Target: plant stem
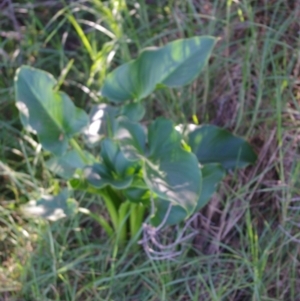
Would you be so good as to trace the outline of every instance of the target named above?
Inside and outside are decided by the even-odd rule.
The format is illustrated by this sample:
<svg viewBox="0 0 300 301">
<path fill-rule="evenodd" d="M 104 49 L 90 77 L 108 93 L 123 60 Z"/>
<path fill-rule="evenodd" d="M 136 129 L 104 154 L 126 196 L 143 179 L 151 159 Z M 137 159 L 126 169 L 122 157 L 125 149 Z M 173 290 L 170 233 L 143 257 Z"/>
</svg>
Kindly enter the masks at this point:
<svg viewBox="0 0 300 301">
<path fill-rule="evenodd" d="M 130 233 L 132 238 L 134 238 L 137 234 L 142 226 L 145 210 L 145 206 L 141 204 L 137 204 L 131 203 L 130 218 Z"/>
<path fill-rule="evenodd" d="M 119 219 L 118 232 L 118 236 L 117 240 L 119 245 L 121 245 L 125 243 L 127 238 L 127 220 L 130 206 L 130 202 L 126 201 L 127 202 L 122 203 L 119 209 Z"/>
<path fill-rule="evenodd" d="M 102 193 L 99 193 L 101 197 L 102 197 L 104 201 L 109 214 L 115 231 L 117 231 L 119 227 L 119 219 L 117 210 L 114 205 L 112 201 L 108 195 L 103 191 Z"/>
</svg>

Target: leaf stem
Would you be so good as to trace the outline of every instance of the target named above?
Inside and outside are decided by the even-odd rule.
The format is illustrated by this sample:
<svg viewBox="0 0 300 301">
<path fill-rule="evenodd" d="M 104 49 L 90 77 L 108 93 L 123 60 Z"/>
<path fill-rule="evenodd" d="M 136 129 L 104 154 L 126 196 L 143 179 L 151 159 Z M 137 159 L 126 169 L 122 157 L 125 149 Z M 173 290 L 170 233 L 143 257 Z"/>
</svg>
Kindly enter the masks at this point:
<svg viewBox="0 0 300 301">
<path fill-rule="evenodd" d="M 143 220 L 145 211 L 145 206 L 142 204 L 137 204 L 131 203 L 130 218 L 130 233 L 132 238 L 134 238 L 136 236 L 142 225 Z"/>
<path fill-rule="evenodd" d="M 119 219 L 118 232 L 118 236 L 117 240 L 120 245 L 121 243 L 121 245 L 125 243 L 127 238 L 127 220 L 130 206 L 130 202 L 126 201 L 127 202 L 122 203 L 119 209 Z"/>
<path fill-rule="evenodd" d="M 72 138 L 71 140 L 70 138 L 70 143 L 72 146 L 77 152 L 80 157 L 84 163 L 88 163 L 88 161 L 82 149 L 74 138 Z"/>
<path fill-rule="evenodd" d="M 99 193 L 103 199 L 104 201 L 109 214 L 115 231 L 117 231 L 119 227 L 119 218 L 117 210 L 114 205 L 114 204 L 111 199 L 109 195 L 107 195 L 104 191 L 101 193 Z"/>
</svg>

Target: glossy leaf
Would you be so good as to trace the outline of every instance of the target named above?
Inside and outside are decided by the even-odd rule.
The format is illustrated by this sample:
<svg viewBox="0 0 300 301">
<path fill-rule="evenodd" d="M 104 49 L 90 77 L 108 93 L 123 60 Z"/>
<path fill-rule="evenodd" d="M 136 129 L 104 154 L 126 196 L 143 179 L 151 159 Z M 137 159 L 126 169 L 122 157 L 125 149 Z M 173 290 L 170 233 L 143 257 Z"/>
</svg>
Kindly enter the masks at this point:
<svg viewBox="0 0 300 301">
<path fill-rule="evenodd" d="M 225 171 L 220 164 L 207 164 L 201 169 L 202 175 L 201 193 L 198 199 L 197 204 L 194 210 L 194 214 L 195 213 L 204 207 L 209 201 L 212 196 L 216 190 L 218 185 L 225 175 Z M 155 226 L 157 226 L 161 224 L 167 214 L 170 203 L 166 201 L 158 198 L 155 202 L 156 211 L 155 216 L 151 219 L 151 223 Z M 175 225 L 185 220 L 188 216 L 186 212 L 182 207 L 178 206 L 172 206 L 170 210 L 169 214 L 166 219 L 164 225 Z"/>
<path fill-rule="evenodd" d="M 140 103 L 131 103 L 125 105 L 121 107 L 114 107 L 110 105 L 104 104 L 97 105 L 92 107 L 89 117 L 90 119 L 90 123 L 85 133 L 88 142 L 93 143 L 97 142 L 106 137 L 113 137 L 116 131 L 117 124 L 116 119 L 119 116 L 125 116 L 132 121 L 138 121 L 142 119 L 145 113 L 145 107 Z"/>
<path fill-rule="evenodd" d="M 120 130 L 117 131 L 117 137 L 121 142 L 121 149 L 128 159 L 138 159 L 143 161 L 143 177 L 149 189 L 156 195 L 173 203 L 182 206 L 190 215 L 195 207 L 200 193 L 201 173 L 199 169 L 197 159 L 194 154 L 188 152 L 182 149 L 181 144 L 181 136 L 174 128 L 172 122 L 163 118 L 159 118 L 150 125 L 148 133 L 148 139 L 146 139 L 146 135 L 139 125 L 124 118 L 119 122 Z M 146 148 L 146 140 L 148 144 L 148 148 Z"/>
<path fill-rule="evenodd" d="M 68 95 L 62 92 L 53 91 L 57 81 L 49 73 L 26 66 L 23 66 L 17 70 L 15 81 L 16 103 L 20 113 L 20 118 L 24 127 L 37 134 L 40 142 L 45 149 L 50 151 L 56 155 L 62 155 L 67 150 L 68 144 L 68 139 L 83 129 L 88 124 L 88 117 L 84 111 L 75 107 Z"/>
<path fill-rule="evenodd" d="M 105 137 L 110 137 L 114 134 L 116 125 L 115 123 L 115 119 L 118 114 L 118 109 L 109 105 L 105 104 L 101 104 L 99 105 L 93 106 L 89 115 L 90 122 L 88 127 L 85 132 L 86 137 L 89 143 L 94 143 L 100 140 Z"/>
<path fill-rule="evenodd" d="M 97 188 L 102 188 L 109 185 L 117 189 L 123 189 L 128 187 L 131 183 L 133 179 L 133 174 L 135 170 L 135 163 L 132 162 L 126 159 L 123 154 L 119 147 L 113 140 L 107 138 L 102 141 L 101 146 L 101 157 L 103 161 L 101 164 L 97 163 L 90 167 L 86 167 L 84 170 L 84 173 L 87 180 L 91 185 Z"/>
<path fill-rule="evenodd" d="M 141 159 L 145 155 L 146 147 L 146 132 L 142 125 L 138 123 L 130 121 L 127 117 L 119 117 L 117 123 L 118 127 L 115 136 L 115 138 L 119 141 L 122 151 L 128 160 L 136 161 Z"/>
<path fill-rule="evenodd" d="M 118 175 L 120 176 L 131 175 L 135 172 L 136 164 L 126 158 L 123 153 L 120 149 L 119 145 L 114 141 L 111 139 L 107 138 L 102 141 L 101 146 L 101 150 L 100 154 L 103 161 L 105 165 L 109 170 L 114 172 Z"/>
<path fill-rule="evenodd" d="M 59 195 L 55 196 L 43 196 L 40 200 L 36 201 L 31 201 L 27 204 L 22 207 L 22 211 L 27 215 L 34 217 L 38 217 L 45 218 L 52 221 L 55 221 L 64 217 L 72 215 L 76 213 L 77 209 L 77 202 L 73 199 L 69 197 L 69 193 L 67 190 L 63 190 Z"/>
<path fill-rule="evenodd" d="M 136 60 L 133 60 L 128 63 L 121 66 L 108 75 L 101 92 L 103 96 L 117 103 L 132 99 L 139 100 L 147 96 L 154 91 L 157 85 L 165 85 L 171 87 L 177 87 L 185 85 L 189 83 L 197 77 L 205 65 L 210 55 L 216 39 L 209 36 L 204 36 L 178 40 L 169 43 L 165 46 L 160 48 L 153 48 L 145 49 Z"/>
<path fill-rule="evenodd" d="M 107 138 L 103 140 L 102 139 L 101 146 L 100 156 L 103 162 L 108 169 L 115 171 L 116 164 L 115 160 L 116 161 L 117 154 L 120 153 L 120 149 L 116 143 L 114 143 L 111 139 Z M 124 158 L 128 163 L 129 161 Z"/>
<path fill-rule="evenodd" d="M 144 178 L 149 188 L 162 199 L 166 199 L 183 207 L 191 215 L 196 205 L 197 200 L 200 194 L 201 184 L 201 174 L 196 157 L 192 154 L 182 149 L 181 144 L 181 135 L 175 130 L 172 122 L 163 118 L 159 118 L 150 125 L 148 135 L 149 151 L 149 155 L 148 159 L 144 161 Z"/>
<path fill-rule="evenodd" d="M 243 139 L 235 136 L 226 130 L 212 125 L 203 125 L 197 127 L 189 133 L 188 137 L 190 146 L 192 150 L 196 155 L 201 164 L 214 163 L 219 163 L 226 169 L 241 168 L 254 163 L 257 157 L 249 143 Z"/>
<path fill-rule="evenodd" d="M 138 103 L 130 103 L 125 105 L 120 108 L 119 115 L 121 116 L 125 116 L 130 120 L 135 122 L 139 121 L 144 117 L 145 113 L 145 109 L 144 105 L 140 102 Z"/>
</svg>

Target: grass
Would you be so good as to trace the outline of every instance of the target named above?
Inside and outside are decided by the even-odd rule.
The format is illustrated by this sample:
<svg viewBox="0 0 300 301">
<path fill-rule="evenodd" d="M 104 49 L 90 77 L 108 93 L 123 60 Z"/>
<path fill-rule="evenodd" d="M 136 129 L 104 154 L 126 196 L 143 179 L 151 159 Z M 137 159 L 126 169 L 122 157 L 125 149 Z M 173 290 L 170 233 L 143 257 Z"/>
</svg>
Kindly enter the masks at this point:
<svg viewBox="0 0 300 301">
<path fill-rule="evenodd" d="M 167 1 L 141 0 L 115 1 L 74 1 L 4 1 L 0 10 L 0 231 L 0 300 L 186 300 L 263 301 L 300 300 L 299 275 L 299 143 L 299 8 L 295 1 L 223 1 L 171 0 Z M 182 254 L 173 260 L 154 261 L 148 258 L 143 250 L 135 247 L 133 242 L 120 250 L 106 238 L 100 226 L 87 215 L 80 213 L 75 217 L 51 223 L 29 220 L 20 213 L 20 205 L 45 193 L 55 192 L 60 184 L 44 167 L 44 158 L 32 136 L 22 130 L 14 104 L 13 79 L 16 68 L 23 64 L 29 64 L 48 71 L 61 80 L 61 89 L 71 95 L 78 106 L 88 109 L 94 103 L 99 101 L 97 93 L 108 71 L 136 56 L 143 47 L 163 44 L 174 39 L 201 34 L 211 34 L 220 38 L 208 67 L 191 87 L 178 90 L 158 92 L 151 96 L 147 104 L 147 121 L 158 115 L 170 117 L 177 122 L 189 120 L 194 113 L 201 122 L 207 122 L 226 127 L 237 134 L 248 138 L 260 156 L 256 165 L 228 176 L 201 215 L 192 225 L 199 231 L 198 235 L 184 247 Z M 77 195 L 80 204 L 103 212 L 101 201 L 85 195 Z M 161 236 L 166 244 L 173 229 L 167 229 Z"/>
</svg>

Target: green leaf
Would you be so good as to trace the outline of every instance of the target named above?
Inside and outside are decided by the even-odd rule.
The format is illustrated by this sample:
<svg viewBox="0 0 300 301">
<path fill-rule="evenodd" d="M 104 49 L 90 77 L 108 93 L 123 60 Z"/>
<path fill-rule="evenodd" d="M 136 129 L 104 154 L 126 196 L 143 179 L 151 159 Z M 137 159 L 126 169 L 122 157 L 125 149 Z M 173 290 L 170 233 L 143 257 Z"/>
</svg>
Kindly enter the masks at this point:
<svg viewBox="0 0 300 301">
<path fill-rule="evenodd" d="M 172 150 L 176 149 L 181 150 L 181 136 L 174 128 L 172 121 L 161 117 L 154 120 L 149 127 L 148 132 L 149 156 L 155 158 L 162 157 L 166 158 L 177 155 L 181 154 L 177 152 L 173 154 Z M 183 153 L 187 153 L 185 150 Z M 173 158 L 176 160 L 178 158 Z"/>
<path fill-rule="evenodd" d="M 130 186 L 124 190 L 123 191 L 124 196 L 131 202 L 136 203 L 142 203 L 145 205 L 150 205 L 150 192 L 145 182 L 141 173 L 135 173 L 134 176 L 133 180 Z"/>
<path fill-rule="evenodd" d="M 24 214 L 34 217 L 38 217 L 45 218 L 52 221 L 55 221 L 64 217 L 74 215 L 77 211 L 77 202 L 73 199 L 69 197 L 69 193 L 67 190 L 63 190 L 59 195 L 55 196 L 43 196 L 40 200 L 36 201 L 31 201 L 25 205 L 21 208 Z"/>
<path fill-rule="evenodd" d="M 220 163 L 226 169 L 241 168 L 253 163 L 257 160 L 257 156 L 248 142 L 241 138 L 235 136 L 226 130 L 212 125 L 203 125 L 197 127 L 189 133 L 188 137 L 190 146 L 192 150 L 196 155 L 201 164 L 214 163 Z"/>
<path fill-rule="evenodd" d="M 200 37 L 195 37 L 187 39 L 182 39 L 171 42 L 165 46 L 160 48 L 153 48 L 144 50 L 136 60 L 133 60 L 121 66 L 109 74 L 105 81 L 101 92 L 103 96 L 117 103 L 132 99 L 139 100 L 147 96 L 154 91 L 157 85 L 165 85 L 171 87 L 177 87 L 185 85 L 189 83 L 197 77 L 207 62 L 215 43 L 216 39 L 209 36 L 204 36 Z"/>
<path fill-rule="evenodd" d="M 131 202 L 136 203 L 150 204 L 149 199 L 150 201 L 150 194 L 148 189 L 144 189 L 136 187 L 131 187 L 131 186 L 129 187 L 123 191 L 124 196 Z"/>
<path fill-rule="evenodd" d="M 115 137 L 118 141 L 120 145 L 121 149 L 125 156 L 129 160 L 136 161 L 141 159 L 145 153 L 146 141 L 146 132 L 144 128 L 138 123 L 130 121 L 127 117 L 118 117 L 118 125 Z"/>
<path fill-rule="evenodd" d="M 145 108 L 143 104 L 139 102 L 140 103 L 130 103 L 121 107 L 119 115 L 120 114 L 121 116 L 125 116 L 130 120 L 136 122 L 141 120 L 144 117 L 145 113 Z"/>
<path fill-rule="evenodd" d="M 77 168 L 78 169 L 82 169 L 86 164 L 85 163 L 80 156 L 77 151 L 73 150 L 71 150 L 66 153 L 60 157 L 54 157 L 45 162 L 46 165 L 49 170 L 61 177 L 68 180 L 69 179 L 73 176 Z M 88 152 L 84 152 L 87 158 L 91 156 Z"/>
<path fill-rule="evenodd" d="M 117 189 L 124 189 L 128 187 L 131 183 L 133 179 L 133 174 L 136 168 L 136 164 L 126 159 L 124 155 L 117 144 L 112 140 L 107 138 L 102 141 L 101 146 L 101 157 L 103 161 L 102 164 L 97 163 L 90 167 L 86 167 L 84 170 L 85 176 L 88 182 L 93 186 L 100 189 L 108 185 L 109 185 Z"/>
<path fill-rule="evenodd" d="M 119 127 L 117 138 L 120 139 L 120 146 L 126 157 L 133 160 L 142 160 L 143 164 L 143 177 L 149 189 L 156 195 L 173 203 L 182 206 L 190 214 L 195 207 L 200 193 L 201 179 L 201 173 L 195 155 L 182 149 L 181 144 L 181 136 L 174 128 L 172 122 L 163 118 L 159 118 L 150 125 L 148 135 L 148 149 L 146 149 L 146 135 L 139 124 L 132 122 L 125 118 L 122 118 L 119 123 Z"/>
<path fill-rule="evenodd" d="M 99 105 L 93 106 L 89 115 L 90 122 L 88 127 L 85 133 L 87 139 L 90 143 L 94 143 L 100 140 L 105 137 L 110 137 L 114 134 L 116 126 L 115 119 L 119 112 L 118 108 L 116 108 L 106 104 L 101 104 Z"/>
<path fill-rule="evenodd" d="M 225 171 L 223 167 L 219 164 L 212 163 L 212 164 L 205 164 L 201 170 L 202 174 L 202 188 L 201 193 L 196 206 L 195 211 L 196 212 L 203 208 L 209 201 L 213 194 L 215 193 L 217 186 L 225 176 Z"/>
<path fill-rule="evenodd" d="M 120 178 L 119 178 L 112 173 L 107 169 L 105 165 L 97 163 L 92 166 L 87 167 L 84 169 L 84 173 L 85 177 L 90 184 L 95 187 L 101 189 L 109 185 L 116 189 L 124 189 L 131 185 L 132 180 L 132 176 L 128 176 Z"/>
<path fill-rule="evenodd" d="M 111 139 L 107 138 L 102 141 L 101 146 L 101 157 L 106 167 L 111 171 L 115 172 L 117 175 L 122 176 L 129 175 L 133 174 L 136 168 L 136 164 L 134 162 L 130 161 L 125 157 L 118 144 L 114 141 Z"/>
<path fill-rule="evenodd" d="M 181 135 L 175 130 L 172 122 L 163 118 L 159 118 L 150 125 L 148 135 L 149 151 L 149 155 L 148 159 L 144 161 L 144 175 L 145 181 L 150 189 L 161 198 L 169 200 L 175 204 L 183 207 L 190 214 L 193 212 L 200 194 L 201 184 L 201 173 L 195 155 L 182 149 L 181 144 Z"/>
<path fill-rule="evenodd" d="M 201 170 L 202 174 L 202 187 L 200 196 L 198 199 L 197 204 L 194 210 L 194 214 L 195 213 L 204 207 L 209 201 L 215 191 L 217 186 L 225 175 L 225 171 L 220 164 L 208 164 L 203 166 Z M 167 214 L 170 203 L 166 201 L 161 199 L 155 200 L 155 205 L 156 211 L 154 216 L 151 220 L 151 222 L 155 227 L 161 224 Z M 185 210 L 181 207 L 172 205 L 168 216 L 165 222 L 165 226 L 169 225 L 175 225 L 185 220 L 188 216 Z"/>
<path fill-rule="evenodd" d="M 68 145 L 68 140 L 75 134 L 81 131 L 88 124 L 88 118 L 86 114 L 83 110 L 76 108 L 70 98 L 64 93 L 55 91 L 54 88 L 56 81 L 51 74 L 43 71 L 26 66 L 23 66 L 17 70 L 15 81 L 16 105 L 19 109 L 21 122 L 25 128 L 37 134 L 40 142 L 44 148 L 59 156 L 66 152 Z"/>
<path fill-rule="evenodd" d="M 142 119 L 145 113 L 145 107 L 140 103 L 131 103 L 120 107 L 114 107 L 106 104 L 102 104 L 93 106 L 89 115 L 90 123 L 85 133 L 87 140 L 92 144 L 106 137 L 113 137 L 116 131 L 117 123 L 116 118 L 119 116 L 125 116 L 132 121 L 138 121 Z"/>
<path fill-rule="evenodd" d="M 168 212 L 169 208 L 170 205 L 171 207 L 168 216 L 165 221 L 164 226 L 169 226 L 178 224 L 184 220 L 188 217 L 188 215 L 185 209 L 180 206 L 173 205 L 169 202 L 165 200 L 161 199 L 156 199 L 155 202 L 155 207 L 156 211 L 155 214 L 151 219 L 151 223 L 152 225 L 157 227 L 158 226 L 164 221 L 165 217 Z"/>
<path fill-rule="evenodd" d="M 69 180 L 69 183 L 72 188 L 76 190 L 87 191 L 88 191 L 89 187 L 88 182 L 82 177 L 75 177 L 77 178 L 73 178 Z"/>
<path fill-rule="evenodd" d="M 115 171 L 115 161 L 118 153 L 120 153 L 120 149 L 117 144 L 112 141 L 111 139 L 107 138 L 101 141 L 101 148 L 100 155 L 102 159 L 103 162 L 108 169 Z"/>
</svg>

